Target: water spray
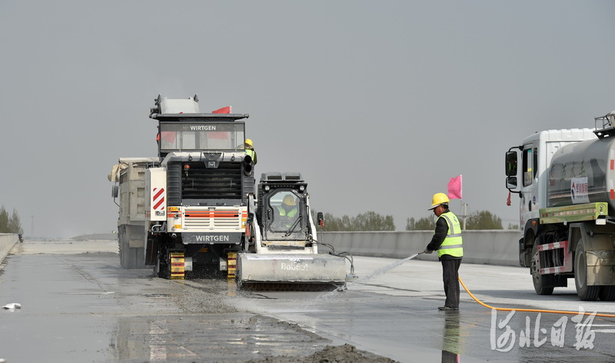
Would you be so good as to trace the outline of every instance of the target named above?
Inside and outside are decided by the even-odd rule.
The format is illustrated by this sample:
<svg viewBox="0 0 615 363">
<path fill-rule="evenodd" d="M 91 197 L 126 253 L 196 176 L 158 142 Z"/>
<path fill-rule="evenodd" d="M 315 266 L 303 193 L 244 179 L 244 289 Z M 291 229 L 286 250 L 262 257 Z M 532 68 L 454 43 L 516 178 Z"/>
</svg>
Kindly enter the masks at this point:
<svg viewBox="0 0 615 363">
<path fill-rule="evenodd" d="M 360 283 L 387 272 L 396 267 L 404 263 L 417 257 L 417 256 L 427 253 L 424 251 L 410 256 L 395 262 L 387 266 L 381 268 L 375 271 L 369 275 L 365 277 L 361 278 L 356 278 L 352 281 L 354 282 L 360 282 Z"/>
</svg>

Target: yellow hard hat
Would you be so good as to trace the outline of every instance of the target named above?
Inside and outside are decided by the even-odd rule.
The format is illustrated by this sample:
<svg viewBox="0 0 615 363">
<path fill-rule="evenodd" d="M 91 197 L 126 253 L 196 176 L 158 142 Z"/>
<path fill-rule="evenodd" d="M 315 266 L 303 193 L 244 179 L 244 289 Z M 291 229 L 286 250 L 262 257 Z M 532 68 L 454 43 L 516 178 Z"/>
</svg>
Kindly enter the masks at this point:
<svg viewBox="0 0 615 363">
<path fill-rule="evenodd" d="M 253 143 L 251 139 L 246 139 L 245 142 L 245 144 L 250 146 L 251 148 L 253 145 Z"/>
<path fill-rule="evenodd" d="M 436 193 L 435 195 L 434 193 L 432 200 L 432 204 L 430 208 L 427 210 L 431 210 L 442 204 L 448 204 L 449 200 L 448 196 L 444 193 Z"/>
<path fill-rule="evenodd" d="M 292 206 L 296 205 L 296 201 L 294 197 L 292 195 L 288 194 L 283 198 L 283 204 L 290 206 Z"/>
</svg>

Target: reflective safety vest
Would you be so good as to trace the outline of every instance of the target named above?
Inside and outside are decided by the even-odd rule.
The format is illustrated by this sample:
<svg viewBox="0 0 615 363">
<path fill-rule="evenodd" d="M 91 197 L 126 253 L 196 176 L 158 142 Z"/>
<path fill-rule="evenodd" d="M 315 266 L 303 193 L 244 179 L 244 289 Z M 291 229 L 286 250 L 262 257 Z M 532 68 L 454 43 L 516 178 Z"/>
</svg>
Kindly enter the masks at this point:
<svg viewBox="0 0 615 363">
<path fill-rule="evenodd" d="M 446 254 L 455 257 L 462 257 L 463 255 L 462 238 L 460 224 L 458 218 L 451 212 L 447 212 L 440 215 L 439 218 L 443 218 L 446 220 L 448 227 L 447 235 L 445 239 L 441 245 L 438 249 L 438 256 L 440 257 Z"/>
<path fill-rule="evenodd" d="M 254 150 L 252 149 L 245 149 L 245 151 L 246 155 L 250 156 L 254 164 L 256 164 L 256 154 Z"/>
<path fill-rule="evenodd" d="M 290 218 L 294 217 L 297 212 L 297 208 L 296 207 L 287 212 L 286 211 L 284 208 L 280 207 L 279 208 L 279 215 L 282 216 L 286 216 Z"/>
<path fill-rule="evenodd" d="M 296 207 L 287 212 L 281 205 L 278 209 L 280 218 L 281 217 L 286 217 L 286 219 L 281 218 L 282 222 L 286 228 L 290 228 L 292 225 L 293 220 L 298 211 Z"/>
</svg>

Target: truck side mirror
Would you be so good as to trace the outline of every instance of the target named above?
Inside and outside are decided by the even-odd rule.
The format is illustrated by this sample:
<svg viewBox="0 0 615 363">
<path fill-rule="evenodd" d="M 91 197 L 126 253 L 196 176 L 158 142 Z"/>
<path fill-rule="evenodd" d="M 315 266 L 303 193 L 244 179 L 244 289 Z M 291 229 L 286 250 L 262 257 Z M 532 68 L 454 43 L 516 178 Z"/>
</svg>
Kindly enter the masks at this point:
<svg viewBox="0 0 615 363">
<path fill-rule="evenodd" d="M 111 194 L 114 199 L 118 197 L 119 195 L 119 186 L 117 185 L 113 185 Z"/>
<path fill-rule="evenodd" d="M 505 161 L 506 171 L 505 169 L 506 176 L 510 177 L 518 175 L 517 174 L 517 152 L 515 151 L 508 151 L 506 154 Z M 516 184 L 516 179 L 515 181 L 515 186 Z"/>
<path fill-rule="evenodd" d="M 324 227 L 324 216 L 322 212 L 318 212 L 317 215 L 317 221 L 318 225 L 322 228 Z"/>
</svg>

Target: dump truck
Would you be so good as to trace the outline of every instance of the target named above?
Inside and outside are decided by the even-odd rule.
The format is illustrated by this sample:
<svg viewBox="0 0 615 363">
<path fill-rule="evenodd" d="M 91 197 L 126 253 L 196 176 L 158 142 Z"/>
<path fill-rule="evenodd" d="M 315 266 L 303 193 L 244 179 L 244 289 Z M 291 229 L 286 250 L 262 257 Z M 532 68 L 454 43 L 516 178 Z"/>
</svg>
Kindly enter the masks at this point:
<svg viewBox="0 0 615 363">
<path fill-rule="evenodd" d="M 529 268 L 535 290 L 538 295 L 551 295 L 556 287 L 566 287 L 569 278 L 574 278 L 578 299 L 585 301 L 598 299 L 608 301 L 615 300 L 615 111 L 604 116 L 596 117 L 594 128 L 550 130 L 541 131 L 528 136 L 521 145 L 510 147 L 505 156 L 506 189 L 519 195 L 520 226 L 523 233 L 519 243 L 519 264 Z"/>
<path fill-rule="evenodd" d="M 112 195 L 119 208 L 118 237 L 121 267 L 126 268 L 140 268 L 152 266 L 156 275 L 163 278 L 176 279 L 217 276 L 237 279 L 239 286 L 248 287 L 281 285 L 314 286 L 321 284 L 336 287 L 345 286 L 347 255 L 318 254 L 316 231 L 310 209 L 307 185 L 299 173 L 264 173 L 257 190 L 254 174 L 254 162 L 245 149 L 245 121 L 250 115 L 231 113 L 227 107 L 224 112 L 201 113 L 196 96 L 185 99 L 169 99 L 158 95 L 149 116 L 158 122 L 157 145 L 158 155 L 154 157 L 121 157 L 108 178 L 113 182 Z M 291 215 L 279 216 L 281 204 L 286 196 L 295 202 L 292 224 L 278 224 L 284 219 L 287 223 Z"/>
</svg>

